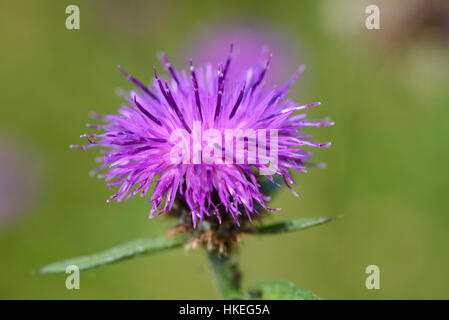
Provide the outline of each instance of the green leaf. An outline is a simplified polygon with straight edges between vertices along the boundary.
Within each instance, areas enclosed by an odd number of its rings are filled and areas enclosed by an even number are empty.
[[[315,217],[311,218],[301,218],[283,222],[266,225],[259,227],[255,227],[245,232],[255,234],[275,234],[284,232],[288,232],[301,230],[315,226],[323,224],[330,221],[335,220],[335,218],[331,217]]]
[[[81,270],[88,269],[115,262],[122,260],[131,258],[138,255],[153,253],[167,249],[178,247],[184,244],[186,239],[185,237],[181,237],[167,238],[161,236],[155,237],[138,239],[104,251],[90,255],[73,258],[66,260],[52,263],[43,267],[36,272],[41,273],[50,273],[65,272],[67,266],[72,265],[76,265]]]
[[[294,284],[281,281],[274,280],[272,281],[262,281],[258,282],[250,288],[248,295],[248,299],[259,300],[320,300],[320,298],[311,292],[298,287]]]

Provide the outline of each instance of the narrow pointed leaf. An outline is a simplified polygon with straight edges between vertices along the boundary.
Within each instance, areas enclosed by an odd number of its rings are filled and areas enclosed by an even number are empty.
[[[281,281],[262,281],[258,282],[250,288],[248,295],[248,299],[261,300],[320,300],[320,298],[311,292],[300,288],[294,284]]]
[[[247,233],[262,234],[275,234],[285,232],[297,231],[323,224],[330,221],[335,220],[335,218],[331,217],[314,217],[312,218],[300,218],[289,221],[280,222],[250,229]]]
[[[67,266],[72,265],[76,265],[81,270],[89,269],[122,260],[131,258],[138,255],[154,253],[160,251],[181,246],[185,241],[184,237],[165,238],[165,237],[160,236],[158,237],[144,238],[135,240],[91,255],[82,256],[52,263],[43,267],[36,272],[41,273],[52,273],[65,272]]]

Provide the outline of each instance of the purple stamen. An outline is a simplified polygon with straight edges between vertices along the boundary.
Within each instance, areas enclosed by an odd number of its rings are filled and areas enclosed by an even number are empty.
[[[259,86],[263,79],[269,66],[271,61],[272,56],[270,53],[270,56],[269,56],[265,66],[259,75],[258,79],[257,80],[254,84],[251,89],[251,92],[255,92],[253,91]]]
[[[142,146],[144,147],[140,147],[135,149],[128,154],[130,155],[134,155],[141,152],[149,150],[155,148],[151,146]]]
[[[286,113],[292,112],[304,109],[311,107],[318,106],[322,103],[319,102],[314,103],[296,107],[288,108],[282,110],[276,113],[269,115],[258,120],[258,122],[259,122],[271,119]]]
[[[235,104],[233,108],[229,117],[229,119],[232,119],[234,116],[236,112],[242,101],[244,95],[246,84],[245,82],[242,88]]]
[[[154,69],[154,74],[159,86],[160,90],[164,96],[164,97],[171,108],[173,109],[185,128],[189,133],[191,133],[191,129],[189,127],[185,122],[184,118],[175,101],[168,86],[167,82],[165,82],[165,90],[162,83],[162,81],[158,78],[155,66]]]
[[[162,123],[155,117],[149,112],[141,105],[140,104],[137,100],[136,94],[134,97],[134,102],[138,109],[146,116],[151,120],[160,126],[162,126]]]
[[[191,133],[191,129],[190,128],[186,123],[182,114],[182,113],[176,103],[172,94],[170,90],[167,82],[163,83],[165,84],[166,93],[168,97],[170,100],[169,104],[171,105],[175,112],[185,128],[189,133]]]
[[[162,56],[163,61],[165,64],[166,70],[169,72],[178,85],[179,87],[180,83],[180,82],[177,75],[175,70],[174,70],[165,53],[163,51]]]
[[[279,89],[270,101],[268,105],[271,106],[276,100],[279,97],[283,94],[287,92],[290,86],[296,79],[305,69],[305,65],[301,65],[289,80],[285,83],[283,87]]]
[[[192,59],[190,59],[190,69],[192,76],[192,80],[195,97],[197,107],[201,120],[202,122],[203,120],[200,98],[199,94],[199,90],[198,83],[195,70],[193,64]]]
[[[230,50],[229,55],[227,59],[223,73],[224,75],[225,78],[226,76],[227,72],[229,68],[231,62],[233,50],[234,49],[234,45],[233,42],[230,46]]]
[[[135,84],[140,88],[152,98],[155,100],[159,102],[159,100],[155,94],[148,88],[145,86],[139,81],[130,75],[125,72],[121,67],[122,66],[118,65],[119,70],[124,74],[126,78],[133,82]]]
[[[214,121],[216,120],[219,115],[221,107],[222,98],[224,89],[224,76],[223,67],[220,63],[218,71],[218,86],[217,101],[215,111]]]

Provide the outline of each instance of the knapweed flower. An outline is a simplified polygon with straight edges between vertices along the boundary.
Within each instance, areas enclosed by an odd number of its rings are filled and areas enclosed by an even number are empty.
[[[313,142],[310,136],[298,131],[304,127],[333,125],[327,120],[308,120],[305,114],[293,114],[299,110],[319,105],[319,102],[301,106],[286,97],[289,87],[304,68],[299,68],[284,86],[266,88],[263,83],[272,57],[250,69],[231,72],[233,45],[229,57],[215,69],[210,64],[196,69],[190,60],[190,71],[176,71],[163,54],[164,67],[170,76],[168,81],[159,76],[154,68],[154,79],[146,86],[119,67],[123,74],[136,85],[137,89],[123,94],[128,104],[122,105],[118,115],[92,116],[106,123],[87,127],[103,130],[103,133],[81,135],[88,140],[89,145],[72,147],[84,149],[96,146],[105,148],[99,161],[103,164],[94,172],[107,181],[110,187],[118,186],[118,191],[107,201],[127,199],[139,193],[144,197],[153,187],[149,201],[152,205],[149,216],[154,217],[171,210],[176,199],[182,199],[192,218],[193,226],[207,217],[216,217],[220,223],[231,216],[237,225],[242,214],[250,220],[262,208],[270,210],[265,204],[268,199],[262,192],[258,177],[260,173],[273,183],[275,175],[281,177],[293,193],[291,170],[304,172],[306,163],[313,155],[303,147],[324,147],[330,145]]]

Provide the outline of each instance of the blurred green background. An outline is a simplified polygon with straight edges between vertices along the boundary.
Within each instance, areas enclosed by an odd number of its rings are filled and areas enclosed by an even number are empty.
[[[333,127],[310,130],[319,141],[333,141],[330,149],[315,151],[316,158],[328,164],[327,169],[311,169],[306,175],[296,175],[298,199],[284,189],[270,204],[283,209],[271,217],[272,221],[311,216],[343,216],[337,221],[302,232],[262,238],[246,237],[240,254],[244,288],[261,279],[279,279],[292,281],[326,299],[449,299],[449,237],[448,165],[449,107],[449,35],[443,10],[420,6],[422,1],[397,1],[393,8],[385,0],[367,2],[380,5],[381,30],[366,30],[363,1],[294,1],[162,1],[19,1],[1,1],[0,20],[1,43],[0,58],[1,78],[0,157],[16,165],[1,172],[3,201],[17,197],[16,209],[8,208],[10,216],[0,224],[0,298],[43,299],[213,299],[218,297],[203,251],[185,252],[181,249],[138,258],[81,273],[81,290],[68,291],[65,287],[65,275],[35,275],[34,270],[50,262],[97,251],[140,237],[159,234],[174,223],[165,218],[148,220],[149,206],[139,197],[120,203],[105,203],[110,193],[103,181],[88,176],[98,150],[81,151],[69,149],[68,145],[80,143],[79,134],[87,132],[88,112],[114,113],[122,101],[114,92],[119,87],[129,89],[133,86],[115,68],[119,63],[141,80],[150,81],[152,65],[159,64],[155,55],[162,50],[172,57],[182,57],[184,44],[202,31],[215,25],[256,24],[274,28],[298,50],[292,53],[295,65],[306,64],[308,69],[293,89],[291,96],[306,103],[321,101],[324,105],[308,112],[312,118],[330,116],[337,124]],[[81,29],[69,31],[65,27],[65,7],[77,3],[81,13]],[[379,265],[381,290],[366,290],[364,269],[371,264]]]

